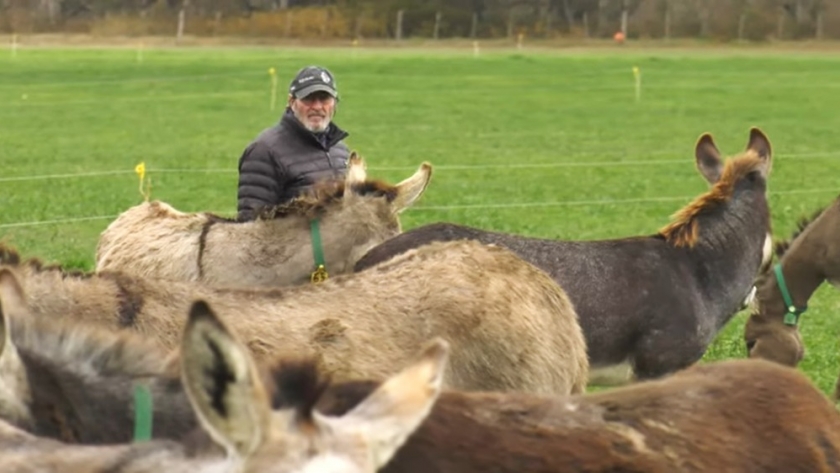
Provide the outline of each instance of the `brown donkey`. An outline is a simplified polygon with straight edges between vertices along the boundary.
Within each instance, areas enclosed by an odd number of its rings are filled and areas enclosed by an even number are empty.
[[[407,250],[435,241],[470,239],[505,247],[550,274],[568,294],[578,313],[589,351],[592,383],[625,382],[630,367],[637,378],[654,378],[679,370],[699,360],[719,331],[743,305],[750,293],[761,264],[771,257],[771,222],[766,193],[766,182],[771,169],[771,148],[769,140],[760,130],[752,128],[745,152],[724,162],[710,134],[703,134],[695,145],[696,167],[712,188],[675,214],[673,222],[654,234],[599,241],[568,241],[534,238],[444,223],[431,224],[409,230],[379,245],[359,260],[354,270],[362,272]],[[621,379],[607,378],[621,368]]]
[[[133,408],[135,388],[145,387],[155,400],[150,418],[155,438],[179,439],[197,426],[197,420],[181,385],[175,357],[165,357],[165,352],[139,335],[128,331],[117,332],[75,320],[31,316],[26,307],[26,297],[12,272],[0,269],[0,418],[37,436],[53,438],[68,443],[95,444],[130,442],[136,417]]]
[[[430,180],[432,169],[431,164],[423,163],[415,174],[395,186],[367,179],[363,160],[353,153],[345,180],[325,181],[312,192],[288,203],[263,212],[254,220],[242,222],[217,216],[208,212],[184,213],[161,201],[142,203],[124,212],[101,233],[96,252],[96,271],[115,270],[134,273],[144,277],[203,282],[209,284],[246,287],[296,285],[309,281],[320,263],[329,275],[351,272],[353,264],[370,248],[401,232],[399,213],[411,206],[424,192]]]
[[[797,366],[804,355],[804,348],[798,328],[799,317],[806,311],[808,302],[814,292],[826,281],[840,289],[840,197],[836,197],[829,206],[817,212],[809,219],[801,220],[796,231],[790,240],[776,244],[777,263],[763,272],[759,278],[755,303],[744,329],[744,339],[750,357],[762,358],[793,367]]]
[[[182,441],[158,440],[109,446],[73,445],[34,436],[0,420],[0,464],[4,472],[27,473],[246,473],[374,473],[387,462],[428,414],[440,391],[448,354],[448,345],[442,340],[434,340],[411,365],[391,377],[352,410],[341,416],[325,416],[306,407],[272,410],[270,388],[264,384],[249,352],[208,308],[204,301],[197,301],[190,309],[182,340],[180,375],[201,428]],[[311,406],[312,402],[302,398],[301,406]]]
[[[815,473],[840,472],[840,416],[829,400],[803,374],[794,369],[763,360],[734,360],[697,364],[670,376],[593,394],[564,397],[543,397],[520,393],[505,393],[443,391],[431,413],[380,473],[678,473]],[[310,375],[298,375],[297,379],[308,379],[320,387],[288,386],[293,390],[324,391],[315,408],[330,415],[340,415],[373,390],[377,382],[346,382],[324,387],[309,365]],[[299,365],[296,369],[307,370],[307,366]]]
[[[176,349],[189,300],[206,299],[243,339],[260,360],[271,359],[286,352],[317,355],[336,379],[369,378],[380,379],[407,363],[425,341],[439,335],[452,344],[452,359],[444,385],[466,390],[519,390],[552,395],[584,392],[589,377],[585,342],[573,307],[563,291],[548,275],[505,249],[467,240],[434,244],[406,253],[373,271],[337,276],[324,282],[277,289],[220,288],[193,282],[169,281],[111,272],[71,276],[55,268],[43,268],[36,260],[21,264],[16,253],[0,250],[0,261],[15,270],[27,295],[28,308],[35,316],[76,320],[100,324],[110,328],[136,330],[158,341],[165,349]]]

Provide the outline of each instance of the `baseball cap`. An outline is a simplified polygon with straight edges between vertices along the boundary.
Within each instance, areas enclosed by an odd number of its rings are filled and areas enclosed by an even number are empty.
[[[291,83],[289,87],[289,93],[299,99],[317,91],[324,91],[337,98],[338,94],[336,87],[335,80],[331,72],[325,68],[317,66],[307,66],[300,70]]]

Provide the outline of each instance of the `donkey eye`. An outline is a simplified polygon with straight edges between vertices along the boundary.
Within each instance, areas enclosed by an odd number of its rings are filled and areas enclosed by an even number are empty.
[[[748,340],[750,341],[746,341],[746,343],[747,353],[749,354],[755,346],[756,342],[755,340]]]

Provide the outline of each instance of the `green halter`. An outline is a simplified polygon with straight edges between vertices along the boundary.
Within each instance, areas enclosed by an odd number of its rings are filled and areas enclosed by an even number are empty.
[[[311,237],[316,270],[311,275],[311,283],[318,283],[328,279],[328,274],[325,268],[325,261],[321,239],[318,219],[313,219],[310,221]]]
[[[777,263],[774,267],[774,272],[776,277],[777,283],[786,306],[786,313],[784,319],[784,324],[791,326],[796,326],[799,318],[807,309],[807,303],[801,308],[797,308],[794,304],[791,297],[785,282],[781,267],[781,263]]]
[[[152,411],[152,397],[148,387],[144,384],[135,385],[134,396],[135,420],[134,441],[137,442],[150,440],[152,432],[152,422],[153,418]]]

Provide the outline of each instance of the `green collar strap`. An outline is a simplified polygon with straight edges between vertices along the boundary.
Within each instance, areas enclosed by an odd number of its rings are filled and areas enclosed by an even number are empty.
[[[152,401],[152,397],[148,387],[143,384],[138,384],[134,390],[134,403],[135,421],[134,442],[147,441],[151,439],[153,414]]]
[[[325,262],[322,245],[319,225],[319,221],[316,219],[312,219],[310,223],[312,245],[315,264],[315,271],[311,273],[311,283],[318,283],[328,279],[328,274],[325,268]]]
[[[777,282],[779,288],[786,307],[786,313],[784,319],[784,324],[791,326],[796,326],[799,318],[807,309],[807,304],[800,308],[796,307],[793,302],[788,289],[782,272],[781,263],[777,263],[774,267],[774,270]]]

